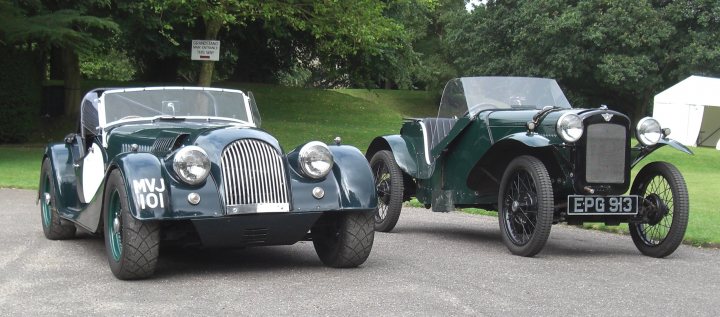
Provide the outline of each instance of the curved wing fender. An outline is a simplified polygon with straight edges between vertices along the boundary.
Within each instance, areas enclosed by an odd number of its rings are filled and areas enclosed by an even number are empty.
[[[136,219],[144,219],[161,218],[170,205],[168,188],[160,161],[153,155],[149,153],[127,153],[117,156],[111,164],[119,169],[123,175],[129,202],[130,212]],[[113,168],[109,168],[107,172],[106,179],[109,175]]]
[[[631,154],[632,161],[631,168],[633,167],[643,159],[656,150],[666,145],[670,146],[675,149],[690,155],[694,155],[694,153],[688,148],[686,146],[675,140],[667,138],[661,138],[658,143],[652,146],[645,147],[638,145],[632,149]]]
[[[350,146],[338,145],[329,147],[333,155],[334,159],[333,175],[336,179],[340,195],[340,204],[342,209],[373,209],[377,207],[377,199],[373,176],[367,160],[357,148]]]
[[[367,161],[369,161],[376,152],[387,149],[391,150],[397,163],[401,170],[410,175],[417,176],[418,170],[416,160],[415,161],[416,156],[412,154],[409,143],[408,143],[399,135],[389,135],[375,138],[370,145],[367,152]]]
[[[67,209],[67,207],[75,207],[79,204],[77,193],[75,189],[76,183],[76,178],[69,151],[63,142],[47,146],[45,150],[44,156],[48,158],[50,162],[51,168],[56,186],[55,187],[56,202],[58,211],[63,217],[72,218],[72,216]],[[38,199],[41,193],[38,190]]]
[[[509,140],[513,140],[518,141],[528,146],[533,147],[544,147],[550,145],[550,140],[545,137],[535,133],[529,134],[525,132],[520,132],[522,133],[517,133],[511,134],[497,141],[495,144],[505,141]]]
[[[176,181],[169,175],[163,163],[155,156],[149,153],[126,153],[116,157],[112,165],[120,169],[124,178],[131,213],[136,219],[145,220],[178,219],[204,216],[215,217],[223,215],[224,211],[221,205],[216,183],[211,175],[203,184],[196,186],[185,185]],[[192,205],[188,202],[187,198],[190,193],[197,193],[201,196],[200,204]],[[110,168],[106,177],[110,175]]]
[[[371,210],[376,208],[377,201],[373,178],[368,162],[360,151],[356,147],[341,145],[332,145],[328,146],[333,155],[334,163],[332,170],[323,179],[313,179],[303,175],[297,163],[300,146],[287,154],[292,202],[292,212],[301,212],[331,211],[354,210]],[[313,192],[316,188],[322,190],[324,194],[320,197],[313,196]]]

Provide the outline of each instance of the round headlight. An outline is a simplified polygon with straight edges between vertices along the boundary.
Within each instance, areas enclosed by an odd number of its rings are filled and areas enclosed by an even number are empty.
[[[299,156],[299,164],[304,174],[309,177],[316,178],[320,178],[324,177],[329,173],[333,166],[333,157],[328,147],[323,143],[317,141],[313,141],[306,144],[300,149]]]
[[[197,146],[187,146],[180,149],[175,155],[173,161],[173,168],[175,172],[182,181],[188,184],[193,185],[199,184],[205,180],[209,174],[211,164],[206,152],[201,148]]]
[[[562,115],[559,119],[557,123],[556,128],[558,134],[565,142],[572,143],[578,141],[582,137],[583,133],[583,123],[581,118],[577,115],[573,113],[567,113]]]
[[[645,117],[638,122],[637,129],[637,138],[640,143],[646,146],[654,145],[658,143],[662,136],[662,130],[658,121],[650,117]]]

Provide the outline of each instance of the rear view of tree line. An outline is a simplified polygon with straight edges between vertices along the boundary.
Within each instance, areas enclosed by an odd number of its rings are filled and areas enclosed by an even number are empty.
[[[75,115],[79,104],[81,79],[135,80],[146,82],[181,82],[208,85],[213,81],[263,82],[305,87],[354,87],[440,90],[447,79],[458,76],[505,75],[550,77],[558,79],[576,106],[597,106],[602,103],[631,114],[637,119],[648,112],[654,94],[691,74],[720,75],[720,4],[715,0],[670,1],[666,0],[557,0],[537,1],[523,0],[487,1],[468,12],[463,0],[366,0],[344,1],[305,0],[163,0],[129,1],[97,0],[0,0],[0,50],[7,56],[18,56],[27,67],[18,69],[17,60],[7,59],[0,60],[1,90],[0,115],[7,113],[18,81],[6,80],[19,72],[35,72],[19,82],[32,82],[31,87],[46,79],[64,80],[67,115]],[[216,39],[221,41],[220,62],[190,62],[190,43],[192,39]],[[24,103],[37,103],[31,98]]]

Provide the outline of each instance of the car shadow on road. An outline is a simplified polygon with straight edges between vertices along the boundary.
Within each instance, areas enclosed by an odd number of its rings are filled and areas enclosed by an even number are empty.
[[[640,256],[640,252],[636,251],[630,238],[627,239],[627,246],[623,247],[617,243],[598,243],[599,238],[594,236],[597,232],[587,232],[588,236],[575,240],[563,231],[551,232],[548,242],[541,252],[534,257],[541,258],[549,257],[578,258],[633,256]],[[482,243],[492,247],[499,252],[510,254],[503,243],[499,228],[475,227],[458,227],[443,225],[437,226],[399,226],[389,234],[408,235],[431,235],[451,243]]]
[[[399,226],[393,230],[390,234],[398,234],[402,235],[407,234],[433,235],[442,240],[451,240],[454,242],[489,242],[498,244],[502,244],[498,229],[459,227],[443,226],[439,225],[437,226]]]
[[[157,269],[153,278],[161,278],[182,275],[200,275],[210,273],[245,273],[249,272],[288,269],[322,269],[326,268],[318,258],[312,246],[312,242],[301,241],[294,245],[286,246],[268,246],[244,248],[233,248],[211,249],[196,247],[161,246]],[[99,264],[106,265],[107,258],[103,236],[84,234],[79,234],[75,239],[66,241],[77,245],[82,249]]]
[[[263,271],[291,268],[295,269],[302,268],[324,268],[323,264],[317,257],[313,249],[299,245],[308,242],[300,242],[295,245],[289,246],[273,246],[255,247],[240,249],[233,248],[229,249],[211,249],[188,247],[165,246],[161,248],[159,261],[156,276],[161,277],[169,277],[169,276],[210,272],[217,273],[233,273]]]

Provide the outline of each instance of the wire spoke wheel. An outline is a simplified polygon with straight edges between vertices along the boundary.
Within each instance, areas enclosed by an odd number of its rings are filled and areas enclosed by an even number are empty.
[[[370,164],[374,179],[377,198],[377,208],[374,214],[375,231],[388,232],[394,228],[399,218],[402,206],[404,189],[403,178],[402,173],[395,160],[391,151],[383,150],[374,154],[370,161]]]
[[[633,184],[631,193],[639,196],[642,202],[641,213],[644,221],[630,224],[630,233],[637,248],[645,255],[656,257],[664,257],[672,253],[681,243],[687,226],[689,209],[689,200],[685,182],[680,173],[673,165],[663,162],[653,162],[644,167],[638,174]]]
[[[524,256],[532,256],[541,251],[547,241],[552,223],[553,211],[553,194],[548,173],[543,163],[536,158],[529,156],[521,156],[512,161],[507,167],[502,179],[498,201],[500,227],[504,243],[513,254]]]
[[[386,164],[383,162],[378,162],[373,168],[373,172],[378,199],[378,211],[375,215],[375,223],[381,223],[387,216],[388,207],[391,197],[391,183],[390,174]]]
[[[529,173],[523,170],[519,170],[514,173],[509,189],[504,199],[503,208],[509,211],[505,213],[504,220],[508,229],[509,237],[515,245],[524,245],[529,241],[535,230],[537,219],[537,192],[535,185]]]

